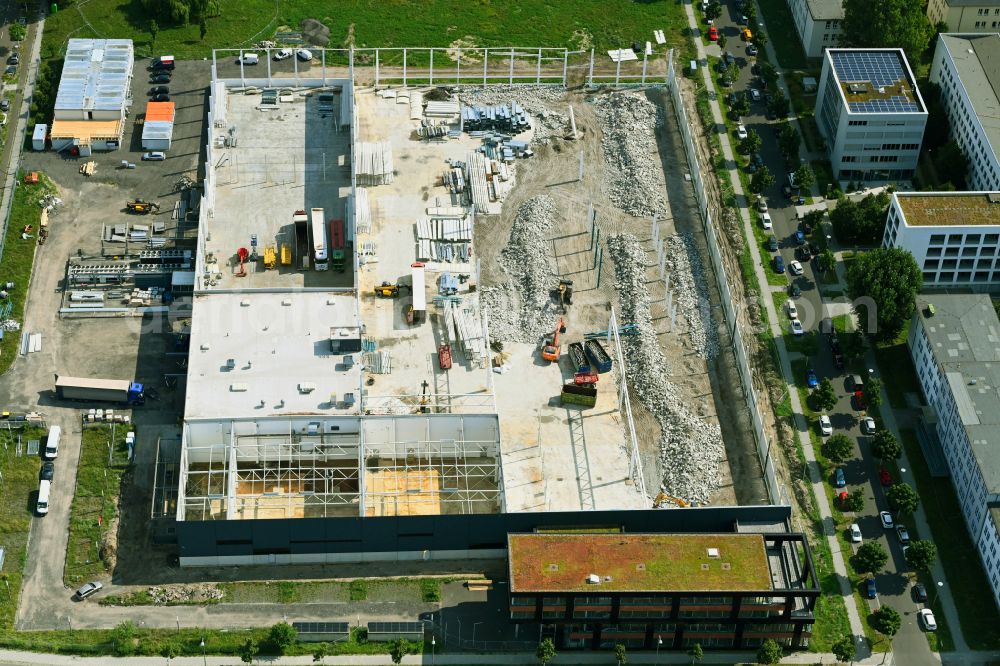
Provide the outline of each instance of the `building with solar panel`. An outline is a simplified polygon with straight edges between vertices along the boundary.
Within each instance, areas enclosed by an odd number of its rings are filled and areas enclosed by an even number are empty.
[[[101,151],[116,150],[121,146],[133,73],[133,42],[126,39],[69,39],[54,108],[54,118],[50,133],[53,149],[58,151],[72,148],[78,150],[80,155],[89,155],[94,150]]]
[[[950,122],[950,133],[968,159],[967,185],[970,190],[995,191],[1000,189],[1000,165],[996,152],[1000,144],[1000,121],[997,110],[1000,106],[1000,35],[952,34],[941,34],[936,47],[929,79],[941,87],[941,100]]]
[[[816,110],[819,130],[826,140],[832,168],[839,182],[887,183],[911,180],[914,175],[928,115],[925,105],[915,84],[915,78],[901,49],[830,49],[825,54],[818,92]]]

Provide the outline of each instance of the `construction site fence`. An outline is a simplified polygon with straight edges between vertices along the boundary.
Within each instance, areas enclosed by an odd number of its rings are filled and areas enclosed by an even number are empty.
[[[213,67],[221,78],[242,81],[245,86],[254,80],[262,80],[270,87],[306,85],[307,81],[336,81],[352,77],[358,87],[442,85],[488,86],[493,85],[548,85],[564,87],[580,85],[663,85],[667,83],[669,52],[652,50],[638,53],[623,48],[622,53],[634,55],[634,59],[614,61],[608,53],[594,50],[572,50],[565,48],[508,46],[481,48],[437,48],[427,47],[310,49],[311,60],[303,61],[296,57],[274,58],[280,49],[220,49],[213,51]]]
[[[788,504],[790,499],[786,488],[778,482],[772,451],[772,443],[766,432],[757,393],[754,387],[749,359],[740,322],[738,309],[741,298],[734,294],[730,287],[719,246],[718,234],[714,225],[715,216],[719,214],[707,193],[704,179],[706,174],[715,174],[708,164],[704,168],[700,163],[682,93],[672,61],[672,52],[668,64],[667,88],[670,93],[682,137],[690,175],[697,201],[724,313],[743,393],[751,420],[753,436],[770,501],[775,504]]]

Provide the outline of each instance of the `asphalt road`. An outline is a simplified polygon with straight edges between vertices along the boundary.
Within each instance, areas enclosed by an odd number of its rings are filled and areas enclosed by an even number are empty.
[[[856,517],[864,540],[879,540],[891,555],[885,571],[875,576],[879,598],[866,602],[872,612],[881,604],[889,605],[899,612],[904,621],[892,644],[897,663],[909,665],[936,664],[941,662],[931,651],[917,620],[917,612],[921,606],[914,601],[901,548],[895,533],[882,528],[878,515],[879,511],[888,509],[884,491],[878,480],[879,463],[871,455],[868,437],[861,435],[859,413],[852,404],[846,374],[835,367],[827,335],[818,333],[820,322],[828,313],[820,296],[818,262],[801,262],[804,270],[802,277],[786,276],[801,289],[801,295],[795,301],[803,327],[818,337],[818,352],[809,362],[820,380],[829,376],[840,397],[835,408],[829,413],[835,433],[848,435],[855,443],[855,456],[843,465],[848,491],[861,487],[865,492],[865,509]],[[772,232],[779,241],[778,253],[771,253],[764,249],[762,255],[773,256],[780,253],[787,268],[796,257],[795,233],[799,228],[795,205],[781,192],[789,168],[780,152],[776,132],[782,123],[766,120],[764,99],[758,102],[751,101],[749,113],[742,118],[745,127],[758,133],[762,140],[761,157],[775,178],[775,184],[763,193],[773,224]],[[740,75],[729,89],[723,89],[723,94],[763,88],[761,81],[750,72],[755,59],[747,54],[746,45],[740,38],[740,16],[731,0],[723,4],[723,14],[715,23],[727,40],[726,49],[735,56],[740,67]]]

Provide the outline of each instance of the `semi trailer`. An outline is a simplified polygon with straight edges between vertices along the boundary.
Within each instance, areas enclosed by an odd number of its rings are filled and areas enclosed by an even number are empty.
[[[130,380],[121,380],[82,378],[56,375],[55,387],[56,397],[62,400],[67,400],[117,403],[132,406],[139,406],[145,404],[145,394],[143,384]]]

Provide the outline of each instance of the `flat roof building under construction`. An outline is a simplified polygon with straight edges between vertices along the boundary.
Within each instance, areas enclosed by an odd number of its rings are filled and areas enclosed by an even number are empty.
[[[54,108],[55,120],[106,120],[123,118],[133,75],[133,44],[131,40],[121,39],[70,39],[67,45],[63,68]]]

